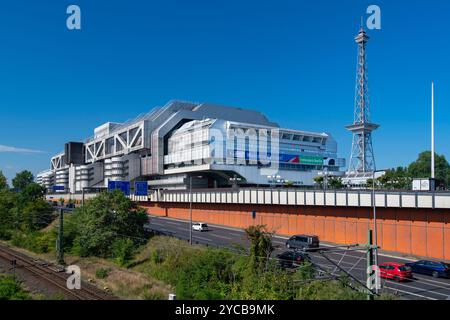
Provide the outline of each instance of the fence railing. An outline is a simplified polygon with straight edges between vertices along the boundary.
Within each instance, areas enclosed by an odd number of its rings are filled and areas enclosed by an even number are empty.
[[[328,206],[365,207],[371,207],[375,204],[378,207],[415,208],[450,209],[450,193],[442,192],[386,191],[377,190],[373,200],[373,192],[369,190],[320,190],[276,189],[243,188],[235,189],[194,189],[192,192],[192,203],[249,204],[272,205],[295,205]],[[149,192],[147,200],[151,202],[190,202],[191,198],[190,192],[186,190],[159,190]]]

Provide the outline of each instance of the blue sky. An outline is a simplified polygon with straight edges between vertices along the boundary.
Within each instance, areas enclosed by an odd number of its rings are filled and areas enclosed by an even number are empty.
[[[450,157],[446,134],[450,129],[450,43],[448,36],[450,29],[450,1],[442,0],[419,1],[303,0],[216,0],[115,0],[32,1],[16,0],[1,4],[0,17],[0,167],[10,179],[18,170],[29,169],[35,173],[49,167],[49,157],[62,150],[66,141],[83,139],[91,135],[94,127],[108,121],[124,121],[173,99],[207,102],[257,109],[284,127],[306,130],[330,132],[338,142],[340,156],[349,158],[352,135],[343,128],[352,121],[356,59],[356,46],[353,39],[368,5],[376,4],[381,7],[382,29],[369,31],[368,55],[372,120],[382,125],[374,134],[374,147],[378,168],[405,165],[414,160],[420,151],[429,149],[430,81],[436,81],[436,151]],[[66,27],[66,7],[71,4],[80,5],[82,14],[82,31],[69,31]],[[2,149],[1,145],[43,151],[36,153]]]

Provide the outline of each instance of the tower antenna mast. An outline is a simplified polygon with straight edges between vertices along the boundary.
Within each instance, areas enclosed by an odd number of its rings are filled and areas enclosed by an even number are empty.
[[[366,53],[366,45],[369,39],[362,24],[360,30],[355,39],[358,47],[356,85],[355,93],[354,120],[353,124],[346,127],[353,135],[351,155],[348,170],[348,174],[362,174],[376,171],[375,160],[372,143],[372,132],[380,126],[370,121],[370,109],[368,83],[368,79]]]

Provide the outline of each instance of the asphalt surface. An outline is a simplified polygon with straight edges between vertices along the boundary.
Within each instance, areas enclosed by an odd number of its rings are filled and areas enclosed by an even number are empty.
[[[381,292],[393,293],[404,299],[439,300],[450,300],[450,279],[434,278],[430,276],[418,274],[414,274],[414,278],[409,281],[399,283],[391,280],[381,279],[382,287]],[[325,248],[327,248],[327,252],[323,253],[326,257],[318,253],[308,253],[312,262],[324,270],[330,271],[337,275],[341,272],[333,263],[328,261],[327,258],[337,264],[356,278],[364,283],[366,278],[366,253],[354,250],[344,250],[329,245],[321,244]],[[198,231],[193,231],[193,242],[204,245],[210,246],[234,248],[237,246],[248,248],[249,243],[246,238],[243,230],[213,225],[209,225],[209,231],[200,232]],[[163,234],[185,240],[189,240],[189,221],[185,221],[162,217],[151,216],[148,227]],[[285,243],[287,238],[274,235],[273,244],[275,248],[274,256],[279,253],[286,251]],[[379,263],[388,262],[398,262],[402,263],[411,262],[412,260],[381,254],[379,254]]]

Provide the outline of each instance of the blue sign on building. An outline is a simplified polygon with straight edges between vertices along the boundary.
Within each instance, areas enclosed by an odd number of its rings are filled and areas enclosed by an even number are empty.
[[[135,190],[134,194],[137,196],[147,196],[148,194],[148,185],[147,181],[136,181],[135,184]]]
[[[108,190],[118,190],[122,191],[125,195],[129,196],[130,194],[130,182],[128,181],[108,181]]]
[[[53,188],[53,190],[54,192],[59,191],[64,191],[65,189],[65,187],[63,186],[54,185]]]
[[[109,191],[117,189],[116,188],[116,181],[108,181],[108,189]]]

